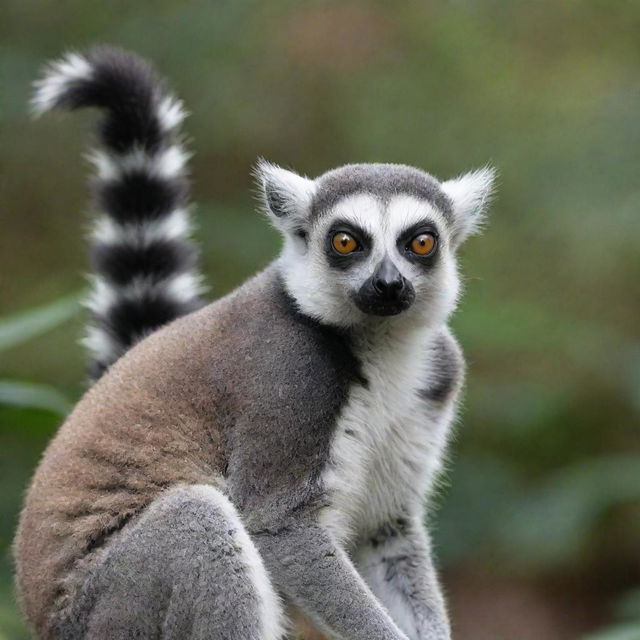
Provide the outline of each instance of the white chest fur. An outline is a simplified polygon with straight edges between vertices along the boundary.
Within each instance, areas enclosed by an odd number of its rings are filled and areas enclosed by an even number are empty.
[[[372,532],[389,518],[415,512],[421,508],[433,480],[439,470],[454,410],[454,394],[444,402],[431,402],[423,393],[434,378],[433,361],[429,356],[430,346],[439,332],[418,331],[404,336],[393,336],[383,332],[363,338],[356,343],[356,355],[360,358],[367,385],[355,385],[339,417],[331,450],[331,459],[323,475],[324,485],[328,492],[329,503],[320,516],[321,523],[329,529],[338,541],[345,542],[360,533]]]

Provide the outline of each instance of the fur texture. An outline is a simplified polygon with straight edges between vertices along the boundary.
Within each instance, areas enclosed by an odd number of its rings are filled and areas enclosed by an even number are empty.
[[[440,640],[448,637],[449,633],[444,602],[432,563],[430,544],[425,531],[423,522],[414,516],[401,517],[391,520],[367,539],[361,541],[355,553],[354,563],[374,594],[383,604],[408,638],[426,640]]]
[[[68,616],[58,624],[55,633],[62,638],[122,639],[156,636],[160,625],[162,638],[180,640],[185,638],[222,640],[231,637],[253,640],[276,640],[281,637],[283,618],[280,603],[259,555],[233,506],[221,492],[208,484],[172,488],[153,503],[135,523],[112,538],[102,550],[73,577],[82,582]]]
[[[190,225],[186,204],[188,188],[185,168],[188,157],[179,140],[178,129],[186,114],[180,102],[165,91],[152,68],[143,60],[115,49],[102,47],[92,50],[86,57],[73,53],[50,65],[36,87],[32,105],[36,115],[53,109],[101,108],[104,113],[97,135],[98,147],[89,156],[96,169],[94,188],[96,207],[105,213],[96,220],[91,236],[92,292],[87,303],[94,317],[84,341],[91,353],[90,373],[95,379],[135,342],[164,324],[201,306],[202,284],[197,269],[198,251],[189,239]]]
[[[477,226],[491,191],[491,173],[486,171],[442,183],[421,170],[395,165],[348,165],[312,180],[263,161],[255,169],[266,213],[285,238],[282,254],[272,265],[226,297],[170,323],[130,347],[152,324],[132,322],[133,308],[157,318],[156,299],[172,302],[171,318],[197,305],[193,255],[185,241],[183,153],[167,136],[182,119],[178,102],[158,92],[145,64],[113,51],[87,57],[73,56],[53,66],[38,92],[37,108],[94,104],[107,107],[109,115],[101,135],[107,151],[96,156],[105,218],[97,224],[95,317],[105,320],[94,333],[102,368],[126,351],[82,398],[46,451],[28,491],[15,544],[18,586],[25,614],[40,638],[173,637],[271,640],[280,636],[286,623],[279,602],[299,610],[328,636],[356,640],[448,640],[449,624],[424,525],[428,497],[440,471],[464,371],[462,355],[446,324],[459,296],[456,250]],[[382,270],[412,293],[401,307],[388,301],[399,292],[379,283]],[[333,237],[352,233],[352,252],[338,253]],[[134,111],[113,106],[130,88]],[[414,239],[428,237],[433,249],[418,254]],[[379,302],[365,308],[358,300],[363,288]]]

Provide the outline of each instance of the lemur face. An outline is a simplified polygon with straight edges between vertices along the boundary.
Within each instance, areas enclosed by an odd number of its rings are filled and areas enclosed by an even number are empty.
[[[375,316],[393,316],[407,311],[416,303],[424,305],[433,300],[433,290],[441,287],[440,281],[447,269],[442,268],[447,259],[448,241],[443,218],[428,202],[403,194],[384,199],[370,194],[361,193],[342,198],[313,228],[310,235],[310,244],[321,246],[324,254],[325,267],[323,277],[341,289],[346,297],[362,313]]]
[[[282,274],[289,292],[304,312],[324,322],[341,326],[351,326],[374,318],[399,316],[416,318],[420,323],[441,322],[453,311],[459,288],[455,252],[460,243],[477,228],[484,206],[490,194],[493,172],[487,169],[444,183],[419,170],[399,165],[348,165],[311,180],[263,162],[257,170],[262,183],[267,211],[286,238],[281,260]]]

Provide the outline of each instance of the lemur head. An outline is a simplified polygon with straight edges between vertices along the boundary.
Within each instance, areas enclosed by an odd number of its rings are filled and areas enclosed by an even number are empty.
[[[261,160],[256,170],[266,211],[285,239],[280,265],[286,287],[303,312],[325,323],[346,327],[384,317],[398,316],[418,319],[419,323],[442,322],[455,307],[459,286],[456,264],[456,250],[465,239],[479,228],[492,189],[494,171],[486,168],[443,182],[420,170],[408,166],[387,164],[360,164],[341,167],[312,180]]]

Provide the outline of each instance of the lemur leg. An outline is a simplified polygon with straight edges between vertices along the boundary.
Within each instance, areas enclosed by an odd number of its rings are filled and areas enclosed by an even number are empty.
[[[354,553],[354,561],[362,576],[373,592],[385,606],[394,620],[411,640],[446,640],[450,638],[450,629],[443,597],[431,556],[430,543],[419,516],[412,518],[398,518],[381,527],[375,534],[361,541]]]
[[[290,602],[297,606],[318,628],[332,638],[343,638],[351,640],[408,640],[406,637],[373,595],[343,549],[337,546],[329,533],[312,522],[300,519],[291,521],[281,531],[262,531],[253,536],[274,579]]]
[[[115,640],[128,638],[234,640],[278,640],[282,635],[281,606],[258,553],[233,506],[221,492],[209,485],[173,488],[149,506],[137,521],[133,522],[112,540],[98,566],[91,569],[74,599],[70,615],[60,627],[60,637],[67,639]]]

